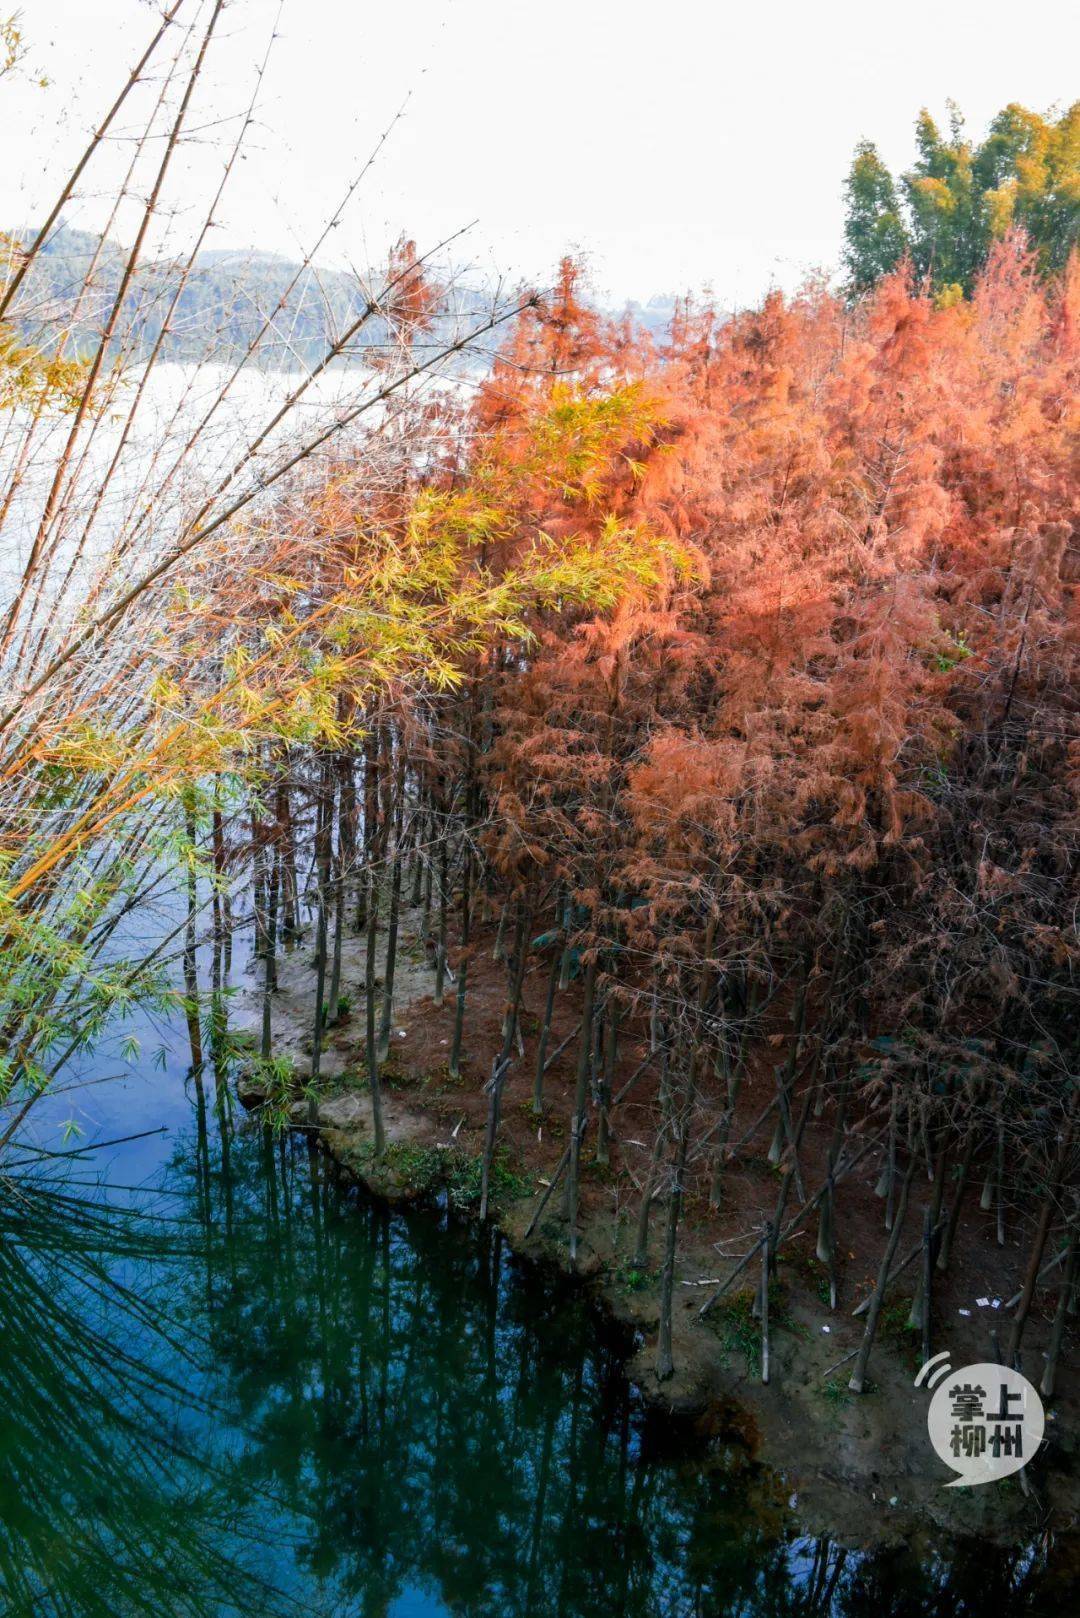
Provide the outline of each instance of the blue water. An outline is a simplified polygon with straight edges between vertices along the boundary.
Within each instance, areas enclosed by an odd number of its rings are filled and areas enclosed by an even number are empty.
[[[1063,1611],[1060,1579],[1031,1554],[967,1545],[846,1552],[836,1537],[807,1538],[788,1510],[786,1489],[733,1443],[696,1444],[645,1417],[621,1373],[621,1351],[574,1289],[522,1270],[499,1242],[437,1210],[393,1214],[345,1184],[303,1137],[275,1140],[233,1103],[226,1083],[191,1079],[186,1033],[140,1016],[133,1025],[143,1047],[132,1072],[109,1045],[67,1076],[30,1119],[24,1140],[57,1157],[15,1159],[0,1205],[0,1611],[76,1618],[293,1613],[391,1618],[684,1618],[813,1614],[898,1618]]]

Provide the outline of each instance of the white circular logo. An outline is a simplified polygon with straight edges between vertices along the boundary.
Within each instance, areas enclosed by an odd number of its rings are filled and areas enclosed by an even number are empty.
[[[946,1487],[973,1486],[996,1481],[1023,1468],[1037,1451],[1044,1434],[1044,1411],[1038,1391],[1020,1372],[995,1363],[969,1364],[953,1372],[946,1363],[935,1366],[930,1382],[935,1386],[927,1417],[930,1440],[938,1456],[957,1474]],[[933,1362],[928,1362],[916,1381],[920,1383]],[[934,1358],[947,1363],[946,1354]]]

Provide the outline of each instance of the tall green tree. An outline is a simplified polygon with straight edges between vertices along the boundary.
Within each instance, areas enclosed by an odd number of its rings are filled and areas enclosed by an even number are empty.
[[[997,115],[977,156],[977,177],[984,188],[993,234],[1001,234],[1011,223],[1023,227],[1036,249],[1044,272],[1060,272],[1080,237],[1080,102],[1076,102],[1055,121],[1044,119],[1014,102]]]
[[[884,275],[895,269],[909,248],[908,235],[902,218],[895,183],[874,145],[866,140],[858,144],[846,186],[845,263],[853,292],[860,293],[870,289]]]
[[[950,106],[950,131],[946,138],[924,108],[916,123],[917,162],[903,177],[902,184],[911,226],[912,255],[916,271],[940,290],[957,286],[967,293],[985,257],[990,237],[985,216],[984,200],[976,184],[974,148],[963,136],[963,121],[956,106]]]
[[[897,183],[871,142],[859,142],[847,180],[844,260],[851,292],[858,295],[874,285],[909,253],[917,274],[943,296],[970,294],[994,241],[1016,226],[1026,232],[1041,273],[1050,276],[1062,270],[1080,235],[1080,101],[1055,118],[1011,103],[995,117],[980,144],[967,139],[960,110],[950,103],[948,131],[943,132],[925,108],[916,121],[916,161]]]

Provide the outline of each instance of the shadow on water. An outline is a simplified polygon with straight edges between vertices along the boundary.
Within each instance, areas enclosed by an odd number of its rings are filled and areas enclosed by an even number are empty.
[[[521,1270],[498,1243],[439,1215],[391,1212],[349,1187],[303,1139],[273,1140],[252,1121],[232,1121],[226,1096],[191,1087],[192,1110],[169,1155],[137,1191],[95,1181],[82,1164],[26,1174],[0,1196],[0,1468],[0,1596],[9,1615],[339,1615],[392,1618],[454,1613],[477,1618],[706,1618],[825,1614],[846,1618],[1053,1612],[1033,1556],[960,1544],[948,1558],[918,1558],[905,1548],[856,1555],[829,1540],[800,1538],[769,1474],[727,1448],[675,1458],[651,1443],[618,1355],[580,1294]]]

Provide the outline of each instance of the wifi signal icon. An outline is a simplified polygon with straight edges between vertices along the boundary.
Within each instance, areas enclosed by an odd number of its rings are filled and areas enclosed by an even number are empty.
[[[933,1356],[925,1362],[918,1372],[914,1380],[914,1387],[926,1386],[931,1391],[946,1377],[951,1374],[950,1351],[946,1350]]]

